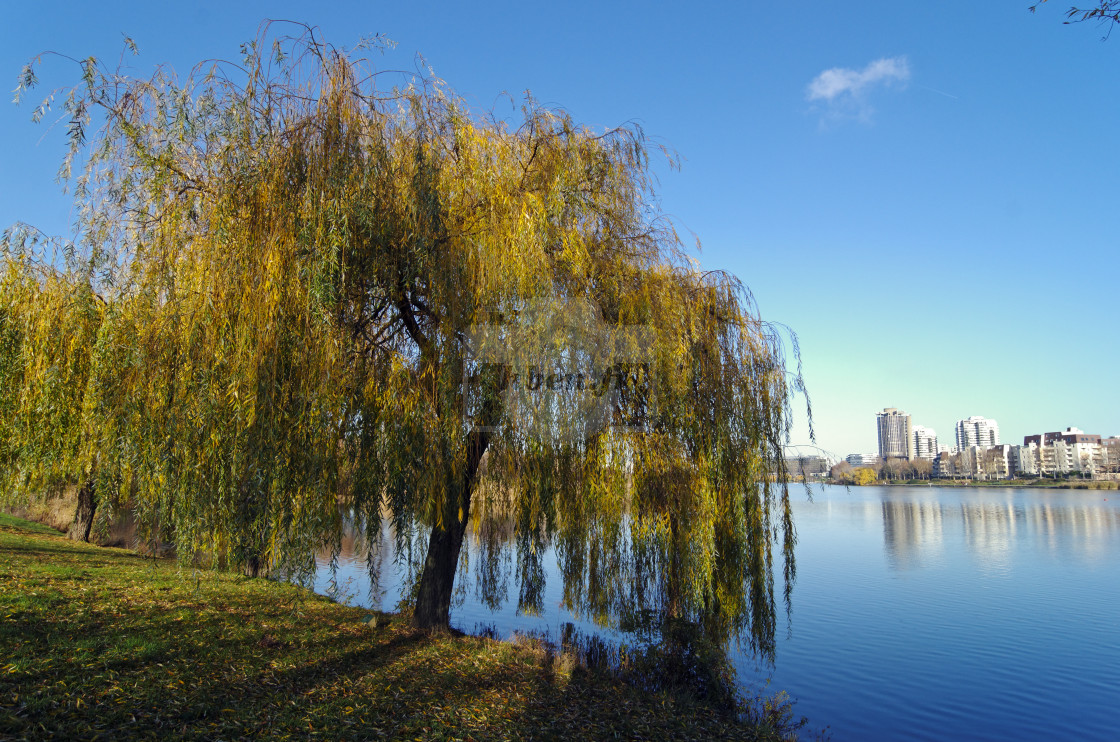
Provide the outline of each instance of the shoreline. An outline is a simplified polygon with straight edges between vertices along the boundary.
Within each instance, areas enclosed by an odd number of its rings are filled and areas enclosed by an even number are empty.
[[[406,617],[343,605],[291,583],[181,566],[172,559],[142,556],[131,550],[71,541],[44,525],[0,514],[0,646],[0,738],[87,738],[98,737],[182,739],[298,736],[304,738],[516,739],[520,738],[781,739],[799,726],[788,705],[764,698],[742,698],[742,705],[728,707],[684,690],[644,690],[597,669],[589,669],[570,654],[527,637],[513,641],[413,630]]]
[[[876,481],[865,484],[847,483],[828,480],[823,480],[811,483],[833,486],[849,487],[942,487],[981,488],[1049,489],[1095,491],[1120,491],[1120,484],[1114,480],[1096,480],[1072,481],[1064,480],[1059,482],[1043,484],[1035,480],[939,480],[916,480]]]

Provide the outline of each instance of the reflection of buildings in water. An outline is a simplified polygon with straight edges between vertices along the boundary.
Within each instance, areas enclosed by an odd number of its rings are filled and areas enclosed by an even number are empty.
[[[861,525],[866,529],[877,527],[881,518],[881,509],[876,507],[873,502],[866,502],[861,509]]]
[[[922,559],[940,552],[943,539],[943,517],[941,505],[937,502],[922,502],[883,500],[882,508],[884,536],[888,559],[892,567],[899,569],[922,567]]]
[[[1055,553],[1066,551],[1094,561],[1106,554],[1108,541],[1120,532],[1120,511],[1096,503],[1092,505],[1082,504],[1077,505],[1047,502],[1028,508],[1024,514],[1025,525],[1037,539],[1045,542],[1048,551]]]
[[[1017,526],[1016,510],[1011,501],[1003,503],[961,504],[959,510],[963,526],[965,544],[973,554],[979,558],[982,566],[987,570],[1004,571],[1011,567],[1011,552],[1015,541]]]
[[[960,519],[965,546],[988,568],[1003,570],[1009,568],[1015,543],[1030,540],[1052,553],[1066,552],[1092,560],[1100,558],[1107,550],[1108,541],[1120,534],[1120,511],[1096,503],[1090,504],[1069,501],[1022,502],[1035,497],[1034,493],[1016,493],[1003,502],[963,503],[957,508],[942,505],[935,501],[883,500],[882,511],[885,545],[891,566],[902,569],[922,566],[923,560],[943,550],[944,531]]]
[[[1030,540],[1035,547],[1043,547],[1052,554],[1066,553],[1093,561],[1102,555],[1109,540],[1120,533],[1120,512],[1097,503],[1090,504],[1073,501],[1084,495],[1071,495],[1062,501],[1026,502],[995,504],[962,505],[961,511],[965,524],[966,542],[977,553],[989,559],[1001,554],[1006,555],[1017,541]]]

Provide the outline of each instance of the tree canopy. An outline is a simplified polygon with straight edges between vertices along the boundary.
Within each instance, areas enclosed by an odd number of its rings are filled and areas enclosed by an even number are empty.
[[[181,559],[206,558],[226,567],[307,577],[319,551],[337,551],[347,524],[358,523],[375,551],[386,519],[412,569],[414,620],[420,626],[447,625],[454,577],[468,525],[504,538],[484,540],[484,552],[514,554],[520,609],[540,610],[545,546],[557,546],[568,607],[603,621],[631,621],[647,614],[695,622],[721,638],[738,637],[768,655],[774,650],[776,554],[787,593],[795,570],[789,493],[770,474],[782,470],[791,394],[802,384],[787,368],[781,337],[759,317],[747,288],[730,274],[700,271],[657,204],[650,158],[658,151],[635,124],[597,132],[527,97],[513,122],[473,111],[439,79],[379,72],[362,54],[379,49],[379,40],[350,51],[327,44],[313,28],[282,37],[272,24],[232,62],[205,62],[181,78],[165,67],[142,79],[86,58],[78,85],[61,93],[72,148],[61,169],[77,202],[76,240],[59,244],[22,225],[5,232],[0,267],[0,464],[4,496],[11,502],[58,481],[81,484],[93,507],[130,507],[147,530],[173,539]],[[37,59],[24,70],[18,96],[36,84]]]

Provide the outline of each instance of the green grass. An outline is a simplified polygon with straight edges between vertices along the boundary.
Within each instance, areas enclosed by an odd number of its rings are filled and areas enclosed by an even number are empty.
[[[132,552],[71,542],[44,526],[0,515],[0,739],[236,739],[261,737],[311,739],[778,739],[776,732],[679,694],[643,693],[610,677],[555,662],[539,644],[419,633],[397,618],[371,629],[368,610],[342,606],[294,585],[179,567],[173,562],[140,557]],[[760,703],[756,721],[767,720]]]

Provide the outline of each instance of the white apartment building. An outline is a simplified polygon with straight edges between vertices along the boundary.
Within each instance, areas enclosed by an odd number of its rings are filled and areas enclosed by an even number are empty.
[[[994,420],[978,416],[973,416],[956,422],[956,441],[957,449],[962,452],[971,447],[978,446],[985,448],[1000,444],[998,423]]]
[[[914,457],[932,461],[940,451],[936,431],[931,428],[927,428],[919,425],[913,427],[913,444],[912,449]]]
[[[978,472],[984,479],[1004,479],[1012,477],[1016,471],[1015,467],[1016,463],[1014,452],[1014,446],[1007,444],[999,444],[984,449],[980,455]]]
[[[845,460],[851,467],[874,466],[880,462],[880,458],[874,453],[854,453],[847,456]]]
[[[883,412],[877,414],[878,451],[881,458],[885,460],[889,458],[904,458],[910,460],[913,456],[913,431],[910,415],[895,408],[884,408]]]
[[[1101,444],[1102,456],[1102,472],[1109,473],[1120,473],[1120,437],[1113,436],[1113,437],[1102,438]]]
[[[1040,472],[1040,453],[1038,444],[1031,443],[1020,446],[1013,446],[1013,454],[1015,462],[1015,469],[1017,473],[1034,476],[1038,476]]]
[[[1017,470],[1025,474],[1048,476],[1059,476],[1073,474],[1096,476],[1118,471],[1116,456],[1112,449],[1116,444],[1105,445],[1100,436],[1095,434],[1087,434],[1077,428],[1069,427],[1065,431],[1026,436],[1023,445],[1014,447]]]

